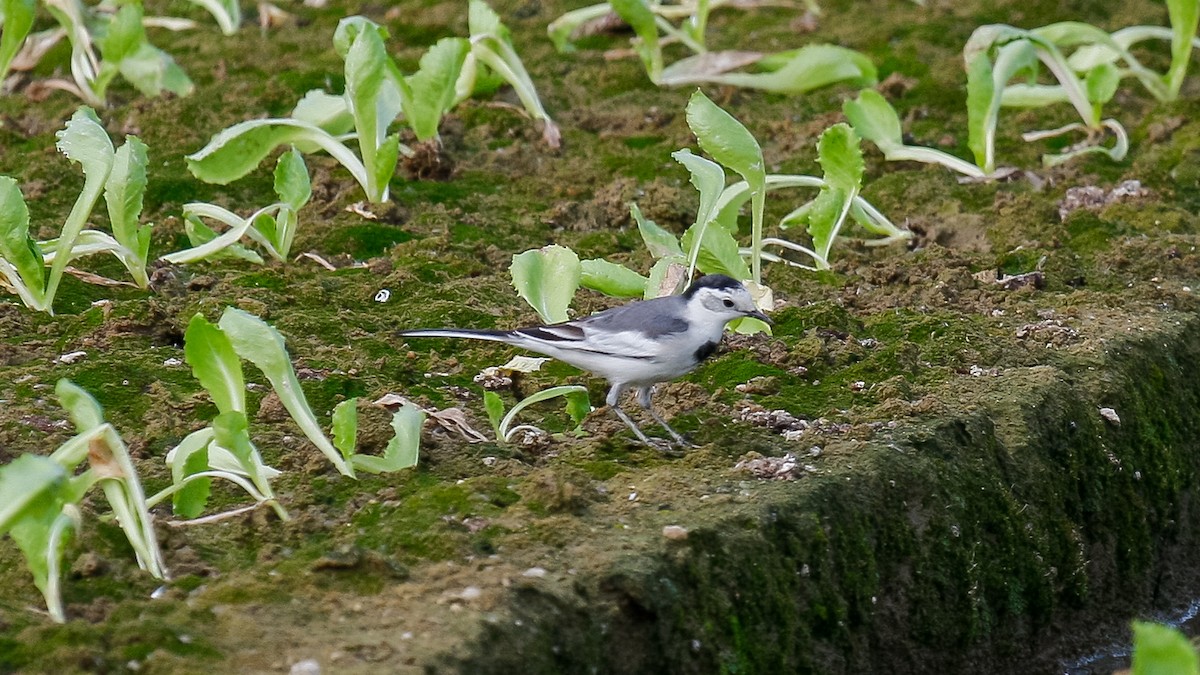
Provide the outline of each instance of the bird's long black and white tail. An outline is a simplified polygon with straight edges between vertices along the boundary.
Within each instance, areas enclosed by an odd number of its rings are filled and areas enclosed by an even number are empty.
[[[460,338],[512,343],[517,336],[511,331],[476,329],[446,329],[422,329],[401,331],[396,334],[400,337]]]

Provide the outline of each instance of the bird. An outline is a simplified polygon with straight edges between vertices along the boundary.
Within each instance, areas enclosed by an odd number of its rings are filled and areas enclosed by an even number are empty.
[[[461,338],[500,342],[548,356],[604,378],[610,384],[605,403],[642,443],[653,447],[651,440],[619,405],[621,396],[629,389],[635,390],[637,403],[681,446],[690,444],[653,410],[651,400],[654,384],[672,380],[691,371],[715,352],[730,321],[748,316],[773,325],[772,320],[757,307],[750,293],[741,282],[723,274],[708,274],[694,281],[682,294],[632,302],[577,319],[558,323],[506,330],[442,328],[399,331],[396,335],[406,338]]]

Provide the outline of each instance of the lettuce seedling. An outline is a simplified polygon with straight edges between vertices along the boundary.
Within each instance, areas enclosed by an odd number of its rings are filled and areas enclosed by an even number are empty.
[[[843,112],[859,137],[875,144],[889,161],[913,161],[941,165],[971,178],[983,179],[986,175],[980,167],[942,151],[931,148],[904,144],[900,120],[895,110],[882,94],[872,89],[863,89],[856,99],[844,101]]]
[[[81,106],[58,134],[57,148],[71,161],[80,164],[85,176],[85,184],[64,224],[59,238],[38,242],[30,237],[28,209],[14,179],[0,176],[0,280],[30,308],[51,313],[54,297],[69,262],[82,256],[105,252],[115,255],[130,272],[138,286],[145,288],[149,284],[146,271],[151,225],[140,225],[139,220],[146,183],[147,147],[135,136],[127,137],[126,143],[116,150],[91,108]],[[84,228],[101,194],[105,197],[113,234]],[[48,275],[44,270],[45,265],[51,266]]]
[[[782,93],[802,93],[841,82],[862,86],[872,86],[877,80],[876,69],[867,57],[856,51],[832,45],[811,45],[798,49],[769,54],[745,51],[708,51],[706,44],[707,17],[711,11],[720,7],[745,7],[744,4],[722,0],[677,3],[662,3],[655,0],[612,0],[568,12],[549,25],[548,32],[560,53],[573,50],[572,37],[579,32],[585,32],[588,25],[614,12],[632,28],[635,34],[633,46],[651,81],[659,86],[676,86],[706,83],[758,89]],[[666,66],[662,50],[668,43],[680,43],[694,54]],[[739,72],[735,69],[753,67],[758,72]]]
[[[1062,22],[1027,31],[1002,24],[981,26],[972,34],[963,52],[968,71],[968,116],[969,144],[980,167],[990,174],[995,169],[994,138],[1000,107],[1038,107],[1066,102],[1074,107],[1082,121],[1056,129],[1026,133],[1022,137],[1029,142],[1080,130],[1086,131],[1088,139],[1063,153],[1047,155],[1042,159],[1046,165],[1056,164],[1086,153],[1103,153],[1115,160],[1123,159],[1128,149],[1128,137],[1122,125],[1114,119],[1103,119],[1102,108],[1115,94],[1122,76],[1133,75],[1159,100],[1173,100],[1193,46],[1197,12],[1195,0],[1171,7],[1171,18],[1178,28],[1168,34],[1173,43],[1173,64],[1166,75],[1160,75],[1142,64],[1127,48],[1137,40],[1163,36],[1163,31],[1134,29],[1112,34],[1080,22]],[[1052,85],[1035,83],[1042,64],[1057,81]],[[1112,148],[1099,145],[1105,132],[1112,133],[1116,140]],[[1062,49],[1074,49],[1069,59]],[[1009,84],[1014,77],[1024,81]]]
[[[170,56],[149,42],[143,27],[153,25],[177,30],[194,26],[194,22],[168,17],[144,17],[142,3],[124,3],[115,8],[106,4],[93,8],[87,7],[77,0],[44,0],[44,4],[60,28],[39,34],[38,55],[43,54],[64,37],[71,45],[70,67],[73,81],[54,81],[58,88],[71,92],[92,107],[105,107],[107,88],[119,74],[147,96],[157,96],[166,91],[182,96],[190,94],[194,87],[189,78]],[[5,28],[0,34],[0,81],[6,77],[15,57],[27,43],[36,13],[36,0],[0,0],[0,17]],[[237,0],[190,0],[210,12],[225,35],[233,35],[242,20]]]
[[[458,96],[456,103],[479,89],[479,83],[487,77],[479,71],[479,65],[484,66],[502,80],[512,86],[530,117],[543,123],[543,140],[553,149],[561,146],[561,133],[542,105],[532,81],[511,42],[511,33],[502,23],[498,15],[482,0],[470,0],[468,10],[470,51],[465,61],[456,88]]]
[[[199,313],[192,318],[185,333],[185,357],[194,375],[212,399],[219,412],[210,425],[187,436],[166,455],[174,483],[148,500],[153,505],[171,496],[175,514],[192,519],[205,509],[213,477],[233,482],[247,492],[257,504],[270,505],[283,521],[290,517],[274,495],[271,484],[280,472],[266,465],[250,437],[241,359],[252,362],[267,378],[279,399],[305,435],[343,475],[354,477],[356,468],[373,473],[398,470],[415,465],[424,415],[412,405],[395,413],[392,424],[396,434],[381,458],[355,453],[357,426],[353,398],[338,405],[333,412],[333,442],[325,435],[305,398],[285,348],[283,337],[264,321],[241,310],[226,308],[218,324],[211,324]]]
[[[381,457],[356,453],[357,422],[356,409],[357,398],[352,398],[338,404],[333,411],[333,423],[334,444],[356,469],[370,473],[381,473],[399,471],[416,465],[419,457],[420,435],[426,416],[419,407],[407,402],[394,412],[391,423],[394,435],[385,448]]]
[[[486,69],[513,85],[530,115],[545,122],[544,136],[550,145],[558,147],[558,131],[544,110],[499,18],[480,0],[473,0],[470,5],[471,38],[443,38],[423,55],[417,73],[406,77],[387,53],[385,41],[389,34],[384,28],[359,15],[342,19],[334,35],[334,46],[344,63],[345,92],[339,96],[316,90],[308,92],[287,118],[257,119],[239,123],[216,134],[204,148],[186,157],[190,171],[205,182],[227,184],[249,173],[278,146],[290,143],[302,152],[326,151],[348,170],[373,203],[386,202],[399,155],[413,152],[399,142],[399,134],[391,131],[392,125],[401,115],[420,141],[436,140],[440,119],[454,106],[482,86]],[[347,144],[356,140],[358,154]]]
[[[159,579],[166,579],[166,573],[148,510],[148,505],[127,448],[114,428],[104,420],[102,408],[90,395],[66,379],[58,381],[56,392],[78,433],[47,457],[25,455],[0,468],[0,534],[9,533],[20,547],[52,618],[60,623],[65,621],[60,589],[61,564],[67,536],[80,525],[81,517],[79,505],[93,486],[100,485],[118,523],[134,551],[140,567]],[[89,467],[79,474],[76,469],[86,461]]]
[[[298,224],[298,212],[311,198],[311,182],[303,157],[294,146],[279,157],[275,172],[274,189],[280,201],[255,211],[245,219],[215,204],[193,202],[183,205],[186,232],[193,247],[162,256],[162,260],[174,263],[184,263],[225,255],[262,263],[262,257],[238,243],[244,236],[258,243],[272,258],[286,263]],[[202,218],[211,219],[226,226],[226,231],[219,234],[203,223]]]
[[[564,398],[568,414],[578,427],[584,419],[593,409],[590,403],[586,387],[574,385],[552,387],[535,393],[519,401],[505,414],[503,399],[493,391],[484,391],[484,405],[498,443],[505,443],[511,440],[513,435],[523,429],[541,431],[530,425],[512,426],[517,414],[530,405],[559,397]]]

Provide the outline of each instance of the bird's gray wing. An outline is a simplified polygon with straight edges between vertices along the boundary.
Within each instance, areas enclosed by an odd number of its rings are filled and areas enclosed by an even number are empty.
[[[605,354],[632,359],[655,359],[663,353],[664,345],[662,339],[687,330],[688,324],[682,317],[677,303],[665,302],[674,298],[664,298],[649,301],[637,302],[615,308],[573,321],[516,330],[514,334],[556,349]]]
[[[665,338],[672,334],[685,332],[689,327],[683,311],[686,306],[686,301],[679,297],[673,296],[643,301],[635,302],[586,317],[576,322],[586,329],[600,333],[639,333],[646,338],[655,339]]]

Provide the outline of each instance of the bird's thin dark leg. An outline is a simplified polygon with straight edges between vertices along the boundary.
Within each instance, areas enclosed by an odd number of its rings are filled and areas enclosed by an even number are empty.
[[[610,408],[635,434],[640,441],[645,444],[653,447],[653,443],[640,429],[636,424],[619,406],[619,399],[625,387],[618,385],[613,385],[606,398],[606,403]]]
[[[682,435],[677,432],[660,416],[652,409],[651,399],[653,388],[650,386],[644,386],[637,389],[637,400],[640,406],[671,435],[674,440],[681,445],[686,446],[692,446]]]

